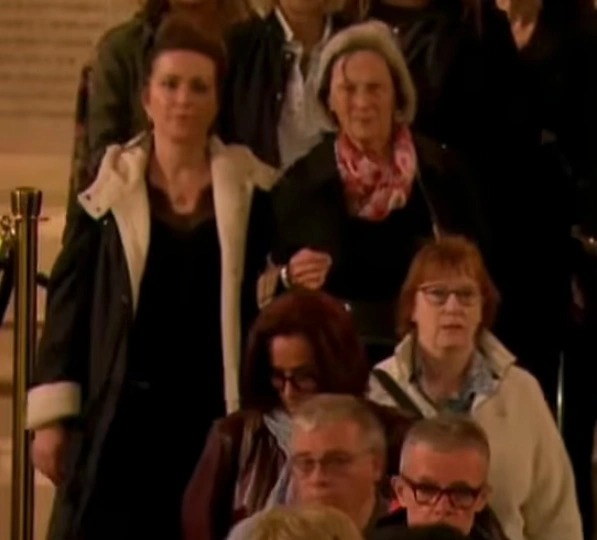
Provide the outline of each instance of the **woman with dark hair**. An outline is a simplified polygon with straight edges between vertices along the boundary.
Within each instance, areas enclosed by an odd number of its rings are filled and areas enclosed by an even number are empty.
[[[246,145],[264,162],[281,169],[285,169],[309,151],[321,139],[321,133],[328,125],[317,104],[314,80],[322,49],[333,34],[348,24],[344,12],[346,0],[249,0],[252,7],[260,15],[236,26],[230,33],[227,43],[230,56],[231,69],[227,81],[225,95],[227,106],[222,112],[219,129],[224,140]]]
[[[265,508],[286,502],[289,494],[287,463],[291,416],[301,402],[316,393],[350,394],[363,397],[367,389],[368,365],[350,314],[342,303],[323,293],[302,290],[289,292],[277,298],[262,311],[251,330],[245,361],[241,373],[241,410],[215,423],[184,498],[183,513],[185,540],[219,540],[225,537],[235,523]],[[400,451],[402,439],[410,421],[391,410],[379,408],[372,404],[387,428],[389,447],[388,455],[394,462]]]
[[[162,26],[149,53],[142,101],[153,128],[123,145],[109,146],[93,185],[78,197],[77,214],[50,277],[45,325],[28,400],[28,428],[34,431],[33,464],[58,487],[49,538],[53,540],[124,538],[180,538],[180,508],[182,495],[213,420],[238,407],[238,385],[242,329],[257,311],[254,288],[268,249],[269,224],[264,221],[265,190],[275,181],[276,172],[262,164],[244,147],[227,146],[211,134],[218,113],[219,95],[225,71],[225,54],[221,44],[199,35],[185,22],[174,18]]]
[[[106,148],[109,144],[123,144],[148,127],[148,119],[140,98],[143,82],[144,66],[161,22],[168,13],[177,13],[196,25],[202,33],[213,35],[214,39],[223,39],[224,32],[231,26],[249,17],[251,12],[245,0],[146,0],[143,7],[130,19],[106,32],[99,40],[93,61],[83,70],[77,115],[77,131],[69,198],[69,216],[76,205],[76,195],[88,186],[93,180]]]
[[[110,30],[101,38],[97,47],[97,57],[92,69],[89,109],[88,144],[92,163],[98,163],[107,145],[126,142],[147,126],[147,118],[139,97],[143,82],[143,68],[160,24],[167,13],[179,14],[193,24],[204,34],[210,34],[215,40],[222,39],[225,29],[249,16],[250,12],[244,0],[147,0],[145,6],[130,20]]]

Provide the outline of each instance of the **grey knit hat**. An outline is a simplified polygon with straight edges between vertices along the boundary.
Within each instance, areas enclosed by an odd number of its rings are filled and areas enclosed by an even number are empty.
[[[315,88],[319,96],[324,86],[329,85],[331,69],[336,60],[345,54],[363,50],[374,51],[386,60],[394,78],[399,83],[401,101],[398,103],[397,118],[404,124],[411,124],[415,117],[416,111],[416,91],[402,51],[398,47],[395,36],[387,25],[379,21],[369,21],[353,25],[335,34],[328,42],[322,51],[319,65],[315,80]],[[327,109],[327,104],[323,104]]]

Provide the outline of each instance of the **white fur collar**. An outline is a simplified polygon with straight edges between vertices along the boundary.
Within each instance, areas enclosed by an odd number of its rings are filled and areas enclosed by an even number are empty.
[[[138,188],[144,182],[151,144],[151,133],[143,132],[129,142],[123,145],[111,145],[107,149],[94,182],[88,189],[79,195],[79,203],[93,219],[99,219],[107,213],[119,199]],[[245,183],[269,192],[279,176],[278,171],[258,160],[247,147],[239,145],[225,145],[218,137],[212,137],[210,141],[212,180],[215,186],[224,175],[232,175],[240,183]]]

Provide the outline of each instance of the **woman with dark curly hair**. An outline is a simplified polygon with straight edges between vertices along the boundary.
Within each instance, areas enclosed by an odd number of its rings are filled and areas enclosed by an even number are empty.
[[[185,540],[219,540],[225,537],[235,523],[265,508],[284,503],[288,494],[288,471],[286,467],[290,432],[290,418],[304,400],[318,393],[347,394],[363,397],[367,388],[368,364],[350,314],[342,303],[321,292],[294,290],[277,298],[262,311],[251,330],[244,365],[241,371],[241,410],[216,422],[208,438],[205,449],[185,494],[183,505],[183,527]],[[404,434],[411,421],[393,411],[371,404],[387,427],[389,456],[398,456]]]

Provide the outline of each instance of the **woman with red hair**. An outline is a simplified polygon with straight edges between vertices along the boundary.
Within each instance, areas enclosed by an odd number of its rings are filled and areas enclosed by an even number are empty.
[[[397,406],[424,417],[432,417],[443,411],[471,415],[487,433],[491,450],[489,481],[491,492],[489,502],[510,540],[547,540],[557,538],[581,540],[582,530],[570,462],[553,418],[537,381],[530,373],[516,365],[516,358],[489,332],[497,311],[498,295],[477,248],[463,237],[447,236],[424,246],[414,258],[401,292],[398,314],[399,331],[403,338],[395,350],[395,354],[381,363],[372,372],[370,398],[381,404]]]

